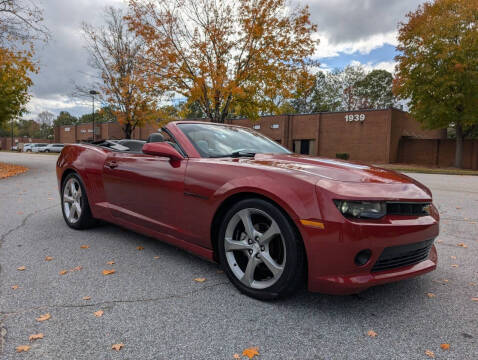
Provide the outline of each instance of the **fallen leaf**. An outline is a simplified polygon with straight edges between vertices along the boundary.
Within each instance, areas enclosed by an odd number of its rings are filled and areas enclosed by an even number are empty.
[[[437,240],[437,243],[442,243],[444,241],[440,240]]]
[[[478,284],[474,282],[470,282],[469,285],[471,286],[475,286]]]
[[[30,350],[31,346],[25,345],[21,345],[16,347],[16,351],[17,353],[24,352],[28,352]]]
[[[194,281],[201,283],[205,282],[206,280],[206,278],[195,278]]]
[[[246,356],[250,359],[254,358],[257,354],[257,356],[259,355],[258,348],[259,347],[253,347],[243,350],[242,356]]]
[[[85,300],[89,300],[92,298],[89,296],[85,296],[81,299]]]
[[[450,348],[450,344],[444,343],[440,345],[440,348],[444,350],[448,350]]]
[[[123,343],[120,343],[112,345],[112,349],[117,350],[115,351],[120,351],[122,347],[123,349],[124,345]]]
[[[50,256],[46,256],[45,261],[50,261],[54,259],[54,258]]]
[[[115,261],[108,261],[107,263],[108,265],[112,265],[115,264]]]
[[[138,246],[135,248],[139,251],[144,250],[144,247],[140,246]]]
[[[159,259],[159,256],[155,256],[152,258],[156,259]]]
[[[426,350],[425,353],[426,355],[432,358],[435,358],[435,356],[434,352],[430,350]]]
[[[451,259],[457,259],[457,257],[455,256],[451,256]]]
[[[94,311],[94,315],[97,317],[101,317],[103,315],[104,311],[100,310],[99,310],[95,312]]]
[[[78,266],[74,268],[70,271],[78,271],[82,270],[82,266]]]
[[[235,359],[240,359],[240,355],[236,353],[233,355],[234,360]]]
[[[49,197],[48,196],[48,200],[53,200],[53,198]]]
[[[14,290],[18,289],[19,286],[18,285],[14,285],[10,287]]]
[[[45,314],[40,316],[41,317],[39,317],[35,319],[39,322],[42,322],[47,320],[51,318],[51,315],[48,313]]]
[[[369,330],[367,333],[367,335],[374,338],[375,337],[378,335],[374,330]]]
[[[80,248],[83,249],[88,249],[89,247],[89,245],[81,245]]]
[[[456,209],[461,209],[461,207],[456,207]]]
[[[26,266],[21,266],[17,268],[17,270],[22,271],[26,270]]]
[[[452,264],[451,267],[456,268],[458,267],[458,264]]]
[[[467,245],[464,243],[458,243],[457,246],[460,247],[467,248]]]
[[[478,302],[478,297],[474,297],[473,296],[472,301]]]
[[[17,214],[19,215],[23,215],[23,212],[22,211],[18,211]]]
[[[44,336],[43,333],[38,333],[40,334],[34,334],[29,336],[29,340],[31,341],[39,339],[43,339]]]
[[[427,296],[430,298],[432,298],[436,296],[434,293],[427,293]]]
[[[225,272],[222,270],[217,270],[216,273],[219,274],[221,274]]]
[[[103,275],[108,275],[113,274],[117,271],[113,270],[115,269],[107,270],[106,269],[102,271]]]
[[[68,273],[68,270],[61,270],[59,273],[60,275],[64,275]]]

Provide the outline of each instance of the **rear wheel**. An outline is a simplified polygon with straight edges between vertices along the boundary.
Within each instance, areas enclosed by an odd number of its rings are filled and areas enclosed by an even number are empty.
[[[75,229],[85,229],[94,226],[97,222],[97,220],[93,218],[89,205],[85,189],[79,176],[75,173],[71,173],[63,180],[61,196],[63,217],[68,226]]]
[[[304,251],[300,237],[288,218],[279,208],[267,201],[260,199],[246,199],[235,204],[226,214],[223,220],[219,234],[219,256],[226,273],[233,284],[242,292],[252,297],[264,300],[268,300],[286,296],[292,293],[303,283],[304,265]]]

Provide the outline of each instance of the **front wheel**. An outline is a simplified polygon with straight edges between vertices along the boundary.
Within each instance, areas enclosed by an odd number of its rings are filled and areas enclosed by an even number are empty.
[[[93,217],[90,209],[86,192],[80,177],[75,173],[69,173],[64,180],[62,185],[61,200],[63,217],[68,226],[75,229],[85,229],[93,226],[98,222]]]
[[[232,283],[242,292],[249,296],[263,300],[269,300],[287,296],[295,291],[303,282],[305,259],[303,245],[299,235],[289,219],[278,207],[267,201],[260,199],[246,199],[237,203],[226,213],[220,229],[218,246],[220,261]]]

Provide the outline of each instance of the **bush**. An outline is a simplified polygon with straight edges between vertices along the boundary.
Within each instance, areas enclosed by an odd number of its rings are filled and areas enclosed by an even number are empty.
[[[336,153],[336,158],[346,160],[348,160],[350,156],[349,155],[348,153]]]

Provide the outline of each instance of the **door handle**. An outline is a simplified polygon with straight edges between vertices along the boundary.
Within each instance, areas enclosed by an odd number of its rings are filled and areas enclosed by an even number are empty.
[[[109,161],[105,163],[106,166],[112,169],[117,167],[118,166],[117,162],[113,161]]]

